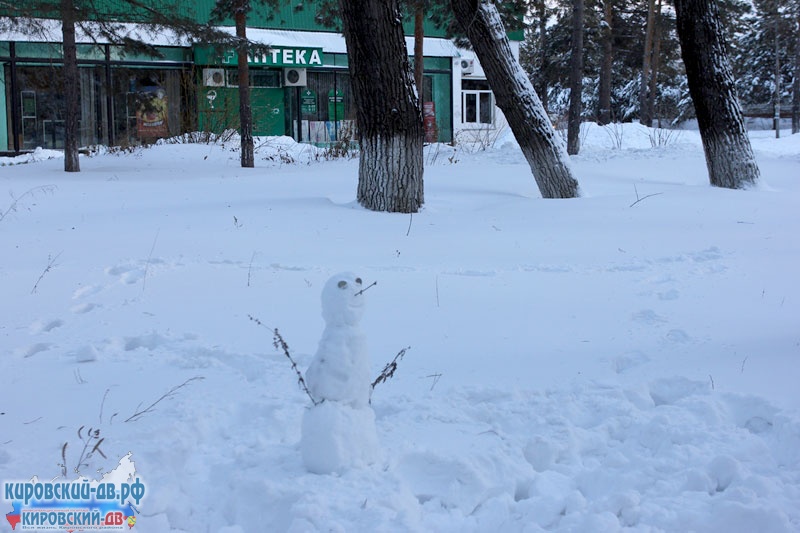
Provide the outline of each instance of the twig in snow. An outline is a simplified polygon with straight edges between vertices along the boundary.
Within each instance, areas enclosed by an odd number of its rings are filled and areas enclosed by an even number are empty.
[[[713,381],[713,376],[710,374],[709,373],[710,382],[712,390],[716,389],[715,388],[714,379]]]
[[[635,184],[634,183],[634,187],[637,199],[634,203],[633,203],[628,207],[632,207],[634,206],[640,202],[650,197],[656,196],[662,194],[661,192],[649,194],[645,196],[639,198],[638,191]]]
[[[33,195],[37,192],[51,192],[56,189],[56,185],[45,185],[31,188],[18,197],[14,197],[13,194],[11,196],[13,200],[9,207],[4,211],[0,215],[0,223],[10,212],[15,212],[20,201],[27,196]]]
[[[143,276],[142,291],[143,293],[145,291],[146,283],[147,276],[153,252],[156,245],[157,240],[160,233],[160,229],[158,229],[153,241],[146,263],[144,272]]]
[[[742,362],[741,367],[741,373],[745,372],[744,371],[745,364],[749,356],[745,356]]]
[[[413,213],[410,213],[408,229],[407,230],[406,236],[409,236],[413,220]]]
[[[104,404],[108,394],[110,391],[110,389],[106,389],[106,390],[103,396],[100,407],[99,418],[100,423],[102,423],[103,412]]]
[[[181,384],[173,387],[168,391],[144,409],[138,410],[138,406],[136,412],[124,421],[125,422],[134,421],[146,414],[153,411],[153,408],[159,403],[165,399],[172,396],[180,389],[188,385],[190,382],[205,379],[201,376],[196,376],[186,380],[186,381]]]
[[[41,274],[34,285],[31,291],[31,294],[35,294],[37,292],[39,284],[47,273],[55,266],[55,262],[60,256],[64,251],[58,253],[55,257],[48,256],[48,263],[46,267]]]
[[[432,378],[433,380],[430,390],[431,391],[433,390],[442,376],[441,372],[429,375],[425,377],[428,378]]]
[[[251,277],[252,265],[257,252],[254,251],[251,257],[251,259],[248,267],[247,282],[247,287],[250,287],[251,279]]]

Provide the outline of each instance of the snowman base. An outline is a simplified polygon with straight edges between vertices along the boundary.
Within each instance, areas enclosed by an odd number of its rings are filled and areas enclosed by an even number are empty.
[[[341,473],[352,467],[366,466],[375,462],[378,458],[379,449],[375,424],[375,415],[371,407],[356,408],[334,401],[327,400],[305,411],[302,422],[301,450],[304,463],[309,472],[319,474]]]

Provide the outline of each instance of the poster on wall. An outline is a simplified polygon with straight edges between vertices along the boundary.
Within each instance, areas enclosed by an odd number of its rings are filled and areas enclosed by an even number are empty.
[[[433,143],[438,141],[438,130],[436,120],[435,104],[432,102],[424,102],[423,107],[423,121],[425,140],[426,143]]]
[[[328,120],[335,121],[342,120],[344,117],[344,93],[340,90],[334,90],[332,89],[328,91]]]
[[[317,112],[317,96],[315,92],[310,89],[304,89],[301,94],[301,111],[303,115],[311,115],[316,116]]]
[[[166,93],[161,87],[146,87],[137,94],[138,108],[136,112],[137,131],[139,138],[160,138],[169,136],[168,117],[168,105]]]

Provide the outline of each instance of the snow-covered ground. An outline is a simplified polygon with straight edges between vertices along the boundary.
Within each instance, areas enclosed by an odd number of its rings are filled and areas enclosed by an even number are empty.
[[[656,149],[649,142],[659,132],[628,126],[587,127],[581,155],[571,158],[584,197],[572,200],[542,200],[520,151],[508,135],[484,151],[438,146],[427,147],[425,209],[416,215],[370,213],[354,203],[358,160],[325,161],[316,150],[281,139],[263,139],[254,169],[240,169],[236,143],[159,145],[145,150],[82,157],[80,174],[64,174],[62,161],[46,151],[0,162],[0,430],[0,481],[60,477],[63,443],[69,471],[75,468],[89,427],[105,439],[81,472],[109,471],[129,452],[147,489],[134,530],[146,532],[379,531],[538,531],[797,532],[800,522],[800,135],[752,134],[763,182],[753,191],[710,188],[698,133],[684,130]],[[380,450],[378,463],[328,476],[307,473],[300,452],[301,420],[310,403],[282,351],[273,348],[270,328],[278,328],[302,371],[312,362],[323,328],[319,295],[326,280],[339,271],[353,271],[369,285],[362,324],[375,376],[402,348],[409,347],[393,379],[377,386],[372,397]]]

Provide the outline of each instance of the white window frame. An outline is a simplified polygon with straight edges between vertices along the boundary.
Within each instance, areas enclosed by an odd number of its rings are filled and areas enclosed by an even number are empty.
[[[461,90],[461,124],[464,125],[480,127],[494,126],[495,122],[495,103],[492,91],[488,90]],[[489,95],[489,110],[490,122],[481,122],[482,112],[481,95]],[[472,94],[475,98],[475,121],[468,120],[467,113],[467,97]]]

